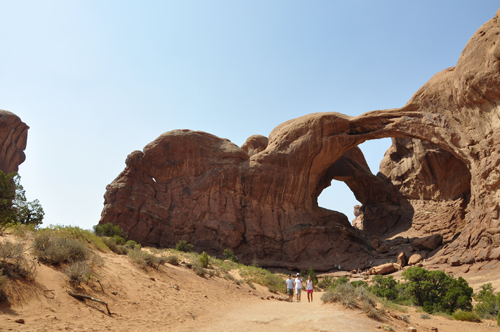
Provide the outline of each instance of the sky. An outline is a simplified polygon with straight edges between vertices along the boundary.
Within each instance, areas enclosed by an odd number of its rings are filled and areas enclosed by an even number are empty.
[[[98,0],[50,1],[0,0],[0,108],[17,114],[29,127],[26,161],[18,168],[28,200],[39,199],[45,211],[44,225],[72,225],[87,229],[98,223],[103,206],[105,188],[124,168],[127,154],[142,148],[164,132],[176,129],[201,130],[230,140],[240,146],[253,134],[269,135],[273,128],[285,121],[311,113],[333,111],[355,116],[373,110],[400,107],[435,73],[455,65],[464,46],[478,28],[494,16],[499,6],[498,0],[343,1],[211,0],[156,1]],[[344,183],[335,181],[318,198],[319,205],[346,214],[351,221],[356,198]],[[372,170],[376,175],[381,159],[392,141],[388,138],[366,142],[360,146]]]

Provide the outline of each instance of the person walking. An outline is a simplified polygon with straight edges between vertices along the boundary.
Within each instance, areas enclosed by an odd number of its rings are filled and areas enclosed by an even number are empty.
[[[303,280],[300,275],[300,273],[297,273],[295,281],[294,280],[295,285],[295,289],[297,296],[297,302],[300,302],[301,300],[301,296],[302,284]]]
[[[289,294],[289,302],[293,302],[293,297],[294,281],[289,273],[288,278],[287,280],[286,278],[287,291],[288,296]]]
[[[314,284],[314,283],[311,276],[309,276],[307,281],[306,284],[306,289],[308,300],[308,302],[312,302],[313,300],[313,293],[315,289]]]

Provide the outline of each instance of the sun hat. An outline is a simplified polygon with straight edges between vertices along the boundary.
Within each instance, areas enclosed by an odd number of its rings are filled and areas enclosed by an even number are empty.
[[[300,273],[295,274],[298,276],[300,276]]]

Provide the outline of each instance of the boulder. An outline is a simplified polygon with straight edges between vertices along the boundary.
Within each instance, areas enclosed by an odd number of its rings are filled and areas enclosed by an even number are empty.
[[[384,243],[380,245],[376,250],[377,252],[384,253],[390,250],[390,246],[386,243]]]
[[[397,269],[394,263],[387,263],[378,266],[372,267],[369,272],[370,275],[383,275],[391,273],[396,271]]]
[[[408,261],[408,265],[412,266],[418,263],[423,259],[421,255],[419,254],[414,254],[412,255],[411,255]]]
[[[404,267],[406,264],[406,256],[404,252],[402,252],[397,256],[396,263],[398,264],[402,267]]]
[[[440,234],[435,234],[433,235],[421,238],[416,238],[413,242],[414,245],[421,249],[432,250],[433,250],[440,246],[442,242],[443,238]]]
[[[455,255],[453,256],[448,259],[448,263],[452,266],[460,266],[462,264],[458,255]]]

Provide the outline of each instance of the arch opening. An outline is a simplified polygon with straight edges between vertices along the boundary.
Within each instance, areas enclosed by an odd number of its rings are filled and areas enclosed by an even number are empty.
[[[441,233],[445,242],[449,242],[465,227],[465,213],[470,200],[471,175],[467,165],[452,153],[431,142],[414,138],[397,137],[391,139],[387,138],[375,145],[369,141],[351,149],[324,171],[319,179],[316,191],[317,206],[335,210],[344,213],[352,223],[354,216],[354,205],[361,203],[362,227],[365,231],[381,236],[387,237],[407,231],[428,234]],[[339,209],[339,204],[331,204],[338,201],[337,195],[344,195],[346,203]],[[371,166],[369,166],[360,147],[368,151]],[[371,170],[378,162],[379,166],[375,176]],[[334,180],[345,182],[345,186],[335,184]],[[335,188],[327,190],[333,181]],[[355,221],[359,226],[359,219]],[[378,145],[383,148],[374,148]]]

